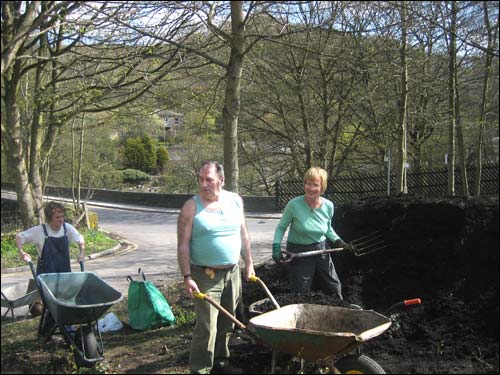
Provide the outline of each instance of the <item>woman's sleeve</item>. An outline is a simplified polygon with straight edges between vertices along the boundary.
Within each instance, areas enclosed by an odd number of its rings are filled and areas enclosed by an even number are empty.
[[[275,230],[274,238],[273,240],[273,244],[281,244],[281,242],[288,227],[292,219],[292,209],[288,203],[285,208],[281,218]]]
[[[330,209],[328,221],[327,231],[325,235],[332,244],[336,242],[336,241],[340,239],[340,236],[333,230],[332,223],[334,211],[334,207],[332,202]]]
[[[80,243],[84,242],[84,238],[77,230],[73,225],[66,223],[66,225],[68,229],[68,238],[71,244],[72,243]]]

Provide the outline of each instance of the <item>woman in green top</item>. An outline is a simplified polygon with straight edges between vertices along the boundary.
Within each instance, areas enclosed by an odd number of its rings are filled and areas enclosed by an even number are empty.
[[[296,253],[315,250],[325,249],[326,238],[337,248],[348,249],[349,245],[342,241],[333,229],[331,223],[334,212],[333,202],[321,196],[327,188],[327,172],[323,169],[314,166],[306,172],[304,179],[304,195],[294,198],[288,202],[281,219],[275,231],[273,243],[273,259],[277,262],[283,262],[281,255],[281,242],[288,227],[290,227],[287,239],[286,251]],[[300,293],[309,291],[315,274],[320,282],[321,289],[329,294],[336,295],[342,300],[341,285],[332,260],[329,253],[319,255],[294,259],[287,264],[290,287],[293,292]]]

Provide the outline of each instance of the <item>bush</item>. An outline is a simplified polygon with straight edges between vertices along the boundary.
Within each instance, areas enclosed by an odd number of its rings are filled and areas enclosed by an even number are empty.
[[[156,159],[158,173],[159,172],[164,172],[165,169],[170,158],[169,155],[168,151],[165,147],[161,146],[159,146],[156,151],[157,155],[157,161]]]
[[[154,173],[157,168],[157,164],[156,146],[152,138],[144,134],[142,137],[128,138],[123,142],[123,152],[124,166],[131,169],[135,169],[150,173]]]
[[[135,169],[126,169],[122,171],[123,177],[124,182],[135,184],[143,184],[143,183],[151,180],[151,176],[148,174],[139,170]]]
[[[94,184],[96,188],[102,188],[111,189],[116,187],[123,183],[124,177],[122,171],[116,170],[108,170],[103,172],[101,171],[96,172],[95,177]]]

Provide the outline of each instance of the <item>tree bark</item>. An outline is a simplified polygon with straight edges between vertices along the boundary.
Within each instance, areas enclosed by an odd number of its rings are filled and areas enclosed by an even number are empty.
[[[226,69],[227,73],[227,81],[225,95],[225,103],[223,111],[224,137],[224,159],[226,179],[226,188],[231,191],[238,192],[239,167],[238,164],[238,120],[240,109],[240,95],[241,81],[243,66],[243,51],[246,38],[246,34],[243,13],[243,1],[231,1],[231,21],[232,35],[230,59]]]
[[[481,192],[482,164],[482,157],[484,138],[484,133],[486,117],[486,104],[489,82],[489,77],[491,73],[493,54],[486,52],[485,55],[485,60],[484,75],[482,93],[481,112],[479,122],[479,130],[477,147],[476,171],[474,185],[474,195],[479,196]],[[483,0],[484,19],[488,37],[487,51],[491,51],[493,47],[493,30],[489,22],[488,7],[487,2]]]
[[[455,108],[456,96],[455,98],[456,90],[455,74],[456,66],[456,27],[457,9],[456,2],[451,2],[451,22],[449,34],[450,39],[449,54],[448,86],[449,98],[449,116],[448,139],[448,155],[447,159],[448,179],[448,194],[454,197],[455,193],[455,135],[456,117]]]
[[[4,86],[6,107],[10,109],[6,111],[5,122],[5,130],[2,124],[2,136],[7,145],[7,158],[8,168],[13,171],[17,199],[24,228],[28,228],[34,224],[35,218],[33,209],[34,205],[32,195],[31,186],[29,182],[28,172],[24,156],[24,149],[22,139],[22,131],[20,119],[20,111],[18,102],[20,81],[20,72],[21,68],[20,63],[15,62],[10,73],[9,78],[3,81]]]
[[[458,151],[461,171],[462,176],[463,196],[469,196],[468,176],[467,169],[467,160],[464,140],[462,128],[462,124],[460,116],[460,106],[459,93],[457,71],[455,71],[456,97],[455,105],[456,125],[456,130]]]
[[[406,168],[407,160],[407,123],[406,119],[408,90],[408,77],[407,54],[407,36],[406,13],[406,3],[404,0],[401,4],[400,16],[401,20],[401,46],[400,50],[401,76],[401,91],[399,101],[399,133],[398,144],[399,148],[398,157],[397,184],[397,192],[407,194]]]

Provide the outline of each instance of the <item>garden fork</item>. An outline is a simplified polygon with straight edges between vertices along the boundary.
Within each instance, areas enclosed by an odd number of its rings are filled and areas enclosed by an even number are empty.
[[[353,247],[353,254],[356,256],[361,256],[369,254],[383,249],[389,247],[384,241],[383,237],[383,233],[379,231],[376,231],[351,241],[350,243]]]
[[[351,252],[356,256],[362,256],[377,251],[381,250],[387,247],[382,237],[382,233],[380,231],[376,231],[356,239],[350,242],[349,244],[352,249]],[[344,251],[344,248],[333,248],[331,249],[325,249],[296,253],[286,251],[282,251],[281,254],[280,263],[287,263],[295,259],[319,255],[328,253]]]

